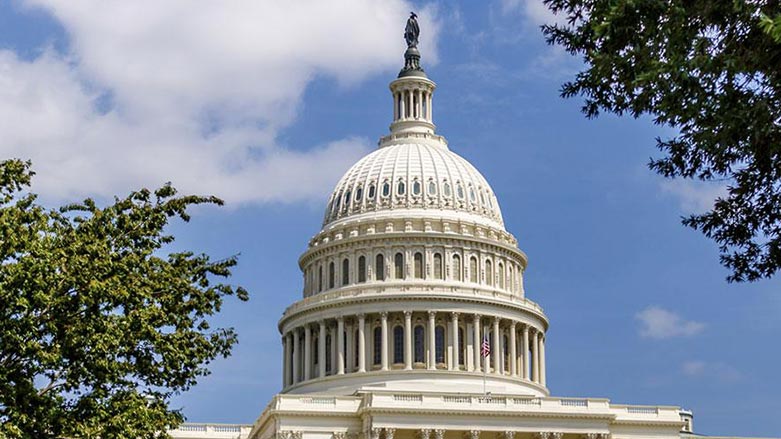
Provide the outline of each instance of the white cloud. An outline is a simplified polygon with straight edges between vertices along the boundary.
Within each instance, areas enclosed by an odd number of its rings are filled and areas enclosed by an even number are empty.
[[[170,180],[184,192],[212,193],[236,202],[294,201],[322,195],[351,163],[368,150],[369,141],[351,137],[310,146],[304,151],[291,150],[277,141],[279,132],[294,124],[306,85],[319,75],[348,87],[376,73],[394,71],[401,66],[404,47],[402,31],[411,4],[403,0],[275,2],[228,0],[224,2],[89,0],[28,0],[24,5],[48,10],[64,27],[70,39],[70,53],[64,55],[48,50],[32,61],[23,60],[7,49],[0,53],[0,157],[32,158],[37,174],[34,189],[50,197],[109,196],[142,186],[154,186]],[[421,48],[427,65],[436,64],[439,26],[436,8],[428,5],[418,12],[421,23]]]
[[[681,366],[681,370],[684,375],[693,378],[699,378],[717,381],[723,383],[727,383],[739,381],[743,376],[737,369],[725,363],[719,362],[708,362],[697,360],[684,361]]]
[[[713,183],[676,178],[671,180],[664,180],[660,183],[660,187],[663,192],[672,195],[678,199],[680,207],[683,211],[690,213],[700,213],[705,212],[713,208],[714,202],[717,198],[727,196],[727,190],[726,185]]]
[[[705,328],[705,324],[700,322],[685,320],[678,315],[672,312],[657,306],[650,306],[645,309],[637,313],[635,317],[641,322],[640,335],[649,338],[662,339],[680,336],[690,336],[698,334]]]
[[[501,9],[503,14],[521,13],[531,24],[539,26],[545,24],[566,24],[565,17],[555,14],[544,4],[542,0],[501,0]]]

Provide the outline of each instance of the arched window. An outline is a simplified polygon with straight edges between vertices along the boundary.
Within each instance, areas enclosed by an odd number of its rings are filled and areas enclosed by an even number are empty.
[[[452,268],[453,272],[453,278],[458,281],[462,281],[462,272],[461,259],[459,255],[455,254],[452,258],[452,262],[453,266]]]
[[[404,335],[402,326],[395,326],[393,332],[393,347],[394,351],[393,358],[393,363],[395,364],[404,363],[404,345],[403,341]]]
[[[351,199],[351,191],[348,190],[345,194],[343,207],[345,211],[348,209]]]
[[[317,280],[318,286],[318,292],[322,291],[323,287],[323,268],[321,264],[318,268],[318,282]]]
[[[412,191],[413,195],[420,195],[421,191],[421,186],[420,181],[414,179],[412,187]]]
[[[358,282],[361,283],[366,282],[366,260],[365,256],[360,256],[358,259]]]
[[[385,279],[385,271],[384,256],[381,254],[377,254],[375,260],[375,280],[381,281]]]
[[[422,325],[417,325],[414,329],[414,342],[413,340],[414,348],[414,363],[425,363],[425,341],[424,337],[425,333],[424,329]]]
[[[383,184],[382,189],[382,197],[388,197],[390,194],[390,183],[387,181],[386,180]]]
[[[485,270],[486,284],[490,286],[492,286],[494,281],[494,273],[492,267],[492,263],[490,260],[486,260],[485,263]]]
[[[334,207],[334,211],[338,211],[341,205],[342,192],[341,194],[341,192],[337,195]]]
[[[404,279],[404,255],[400,252],[395,254],[394,259],[394,275],[395,279]]]
[[[474,203],[475,203],[476,200],[475,193],[474,189],[471,187],[469,187],[469,197],[471,202]]]
[[[332,369],[332,350],[331,343],[332,345],[331,338],[332,340],[331,334],[326,334],[325,351],[326,369],[326,373],[330,373]]]
[[[431,180],[428,185],[428,194],[432,196],[436,195],[437,191],[437,187],[436,183],[432,180]]]
[[[399,180],[397,187],[397,194],[399,195],[403,195],[405,194],[406,186],[404,182],[405,181]]]
[[[504,289],[505,285],[505,275],[504,266],[501,262],[497,265],[498,271],[499,288]]]
[[[434,271],[434,277],[437,279],[443,279],[442,257],[440,253],[435,253],[433,257]]]
[[[470,259],[469,272],[470,270],[470,282],[475,283],[479,282],[478,281],[478,270],[477,261],[476,257],[472,256]]]
[[[482,205],[483,205],[487,204],[485,203],[485,199],[484,195],[482,191],[480,191],[480,201]]]
[[[435,353],[435,359],[436,363],[445,363],[445,328],[442,326],[436,326],[435,331],[435,346],[436,344]]]
[[[488,193],[487,196],[489,207],[493,208],[493,206],[492,197],[490,193]]]
[[[422,279],[423,277],[423,257],[422,253],[418,252],[414,254],[414,277],[417,279]]]
[[[360,187],[356,188],[355,197],[355,201],[360,203],[363,193],[362,187],[358,186]]]
[[[329,265],[329,282],[328,280],[329,289],[334,288],[335,284],[335,266],[333,261]]]
[[[343,286],[349,284],[349,259],[345,258],[342,263],[342,276],[341,283]]]
[[[459,183],[457,183],[456,192],[457,190],[457,195],[459,199],[464,199],[464,191],[462,185]]]
[[[459,339],[458,348],[458,361],[459,365],[463,366],[465,364],[464,360],[465,352],[465,341],[463,328],[458,327],[458,341]]]
[[[381,349],[382,345],[381,340],[381,327],[375,327],[373,334],[374,341],[373,346],[373,364],[378,366],[381,362]]]
[[[376,194],[376,188],[373,182],[372,184],[370,184],[368,191],[368,198],[369,200],[373,200]]]
[[[447,182],[445,182],[443,186],[443,192],[446,197],[450,197],[451,195],[451,188],[449,183]]]

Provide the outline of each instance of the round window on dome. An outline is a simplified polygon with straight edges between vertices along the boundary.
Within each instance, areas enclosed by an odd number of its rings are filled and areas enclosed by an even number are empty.
[[[429,180],[428,190],[428,194],[432,196],[436,195],[437,191],[437,187],[435,182],[432,179],[430,182]]]
[[[403,195],[405,194],[406,186],[404,182],[400,180],[398,183],[397,190],[397,194],[399,195]]]
[[[421,193],[422,187],[421,189],[421,184],[418,180],[414,180],[412,186],[412,191],[413,195],[420,195]]]

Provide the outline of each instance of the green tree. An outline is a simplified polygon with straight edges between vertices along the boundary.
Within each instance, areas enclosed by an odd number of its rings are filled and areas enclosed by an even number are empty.
[[[215,197],[179,196],[169,184],[153,192],[143,189],[100,209],[92,199],[53,210],[37,204],[35,195],[25,191],[33,176],[28,163],[11,160],[0,162],[0,438],[166,438],[165,430],[182,423],[182,415],[168,408],[169,398],[193,386],[199,377],[208,374],[207,364],[218,356],[227,356],[238,338],[232,329],[210,329],[209,317],[220,310],[224,297],[234,295],[243,301],[249,298],[244,288],[215,283],[215,278],[227,278],[237,258],[233,257],[214,262],[207,255],[188,252],[161,254],[174,238],[165,232],[170,219],[188,220],[187,207],[199,204],[223,204]]]
[[[560,17],[566,17],[565,24],[542,26],[548,43],[560,45],[571,54],[582,57],[585,68],[561,88],[563,97],[583,96],[583,112],[591,119],[602,111],[635,116],[650,115],[657,124],[675,128],[677,134],[669,139],[655,139],[664,156],[650,161],[649,168],[666,177],[723,182],[727,187],[727,195],[716,200],[711,211],[683,218],[684,224],[701,232],[719,245],[721,263],[730,270],[727,281],[752,281],[773,276],[781,267],[781,11],[778,0],[755,1],[737,0],[544,0],[545,4]]]

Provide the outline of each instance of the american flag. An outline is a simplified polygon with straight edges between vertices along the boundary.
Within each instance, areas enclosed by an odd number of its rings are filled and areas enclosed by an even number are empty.
[[[481,354],[484,358],[489,356],[491,352],[491,349],[489,341],[487,334],[483,339],[481,347]]]

